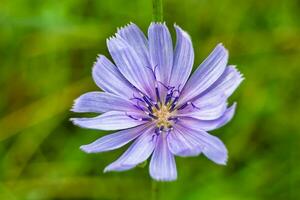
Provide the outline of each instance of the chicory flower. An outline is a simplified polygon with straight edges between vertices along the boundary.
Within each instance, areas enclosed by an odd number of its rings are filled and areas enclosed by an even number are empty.
[[[116,35],[107,40],[107,45],[114,62],[109,61],[105,56],[100,55],[94,65],[92,72],[94,81],[103,91],[89,92],[76,99],[72,111],[81,113],[86,112],[99,113],[99,116],[91,118],[75,118],[71,119],[75,125],[85,128],[101,130],[121,130],[115,133],[104,136],[90,144],[80,146],[83,151],[89,153],[98,153],[119,148],[133,141],[131,145],[123,155],[105,168],[104,172],[113,171],[121,171],[128,170],[147,160],[151,156],[149,170],[152,178],[161,181],[170,181],[178,178],[174,156],[197,156],[201,153],[214,162],[221,165],[225,165],[227,161],[227,149],[221,140],[207,132],[219,128],[231,120],[235,111],[236,103],[228,107],[228,98],[244,79],[235,66],[228,65],[228,52],[222,44],[218,44],[208,57],[201,63],[194,73],[190,76],[194,62],[194,52],[191,40],[188,34],[175,24],[177,39],[175,49],[173,49],[172,40],[167,26],[163,23],[152,23],[148,30],[148,39],[136,25],[131,23],[117,31]]]

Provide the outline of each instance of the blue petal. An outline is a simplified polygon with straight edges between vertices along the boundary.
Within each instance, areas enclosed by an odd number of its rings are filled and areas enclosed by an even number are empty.
[[[104,136],[90,144],[81,146],[80,149],[86,152],[87,153],[96,153],[113,150],[121,147],[133,140],[143,133],[148,127],[150,125],[142,125],[137,127],[124,130],[111,134]]]
[[[175,30],[176,28],[177,41],[175,49],[173,65],[171,77],[170,81],[170,85],[175,87],[177,88],[180,86],[182,89],[185,84],[191,72],[193,66],[194,58],[194,52],[190,36],[178,26],[174,24]]]
[[[232,94],[244,79],[243,77],[237,69],[233,66],[230,66],[226,67],[225,71],[217,81],[209,88],[202,94],[193,101],[196,105],[201,102],[211,101],[216,101],[221,98],[225,96],[227,98],[232,95]]]
[[[102,89],[107,92],[127,98],[131,98],[134,94],[135,90],[131,84],[127,81],[119,71],[116,66],[113,65],[105,56],[101,55],[100,55],[94,65],[92,73],[95,83]]]
[[[181,126],[177,125],[176,128],[180,130],[190,137],[194,139],[202,149],[203,154],[208,158],[214,162],[218,164],[225,165],[227,161],[228,157],[228,153],[226,148],[222,141],[216,137],[211,135],[206,132],[202,130],[193,130],[185,126]]]
[[[103,114],[99,116],[92,118],[72,118],[71,120],[74,124],[84,128],[87,128],[101,130],[118,130],[122,129],[131,128],[145,123],[148,121],[143,121],[132,119],[127,115],[132,113],[127,113],[119,111],[111,111]]]
[[[151,24],[148,30],[149,47],[150,55],[150,59],[152,67],[153,68],[157,67],[157,73],[156,73],[158,81],[162,82],[163,84],[168,85],[170,80],[173,63],[173,52],[172,39],[168,29],[166,25],[165,24],[157,23],[151,23]]]
[[[213,51],[204,61],[198,68],[192,76],[188,81],[183,90],[179,104],[184,103],[199,95],[212,85],[223,73],[226,67],[228,58],[228,51],[222,46],[224,45],[219,44]]]
[[[177,172],[175,160],[174,156],[170,151],[168,147],[166,135],[164,134],[160,134],[157,140],[155,149],[151,159],[149,169],[150,167],[150,174],[152,178],[158,181],[172,181],[177,179]]]
[[[167,137],[168,142],[168,146],[171,152],[175,155],[184,157],[191,156],[196,156],[200,154],[202,150],[201,146],[199,146],[195,140],[188,135],[178,130],[174,127],[174,129]]]
[[[236,107],[236,103],[235,103],[230,107],[228,108],[220,118],[213,120],[201,120],[189,117],[181,117],[179,121],[178,120],[178,124],[183,124],[190,128],[191,129],[198,130],[202,130],[209,131],[214,130],[223,126],[229,122],[233,117],[235,112]]]
[[[227,104],[226,99],[222,98],[219,102],[214,102],[210,103],[204,102],[204,105],[206,106],[195,108],[191,106],[189,108],[182,110],[178,111],[176,115],[179,117],[189,117],[201,120],[214,120],[222,116],[226,110],[227,106]]]
[[[130,24],[118,30],[117,34],[125,40],[135,51],[137,53],[143,64],[143,66],[148,66],[150,69],[149,54],[148,41],[146,37],[142,31],[138,28],[138,26],[132,23],[130,23]]]
[[[154,77],[150,67],[145,65],[142,60],[133,48],[121,37],[118,34],[116,37],[110,38],[107,42],[108,48],[112,57],[118,68],[125,78],[133,85],[145,94],[147,94],[152,97],[154,96],[154,86],[153,88]]]
[[[153,127],[145,130],[143,134],[138,137],[135,141],[123,155],[104,169],[104,172],[113,171],[122,171],[130,169],[143,162],[151,155],[154,149],[156,142],[156,136],[154,133],[154,129]]]
[[[75,101],[73,106],[72,111],[77,112],[86,112],[101,113],[111,111],[131,111],[136,109],[130,101],[122,98],[116,95],[105,92],[90,92],[82,95],[78,98]]]

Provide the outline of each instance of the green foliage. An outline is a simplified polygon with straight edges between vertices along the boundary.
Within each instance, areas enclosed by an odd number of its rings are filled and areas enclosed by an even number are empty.
[[[145,32],[152,19],[152,0],[111,0],[107,1],[77,0],[52,1],[22,0],[2,0],[0,8],[0,159],[0,199],[132,199],[148,199],[152,197],[165,200],[199,199],[212,200],[300,199],[299,147],[300,119],[300,86],[299,82],[300,72],[300,3],[296,0],[261,1],[257,0],[238,1],[230,0],[165,0],[164,5],[164,18],[171,29],[174,22],[189,32],[193,40],[195,52],[195,67],[203,60],[218,42],[223,42],[230,52],[230,64],[236,64],[246,79],[230,100],[239,102],[236,115],[229,125],[211,133],[218,135],[229,148],[229,161],[226,167],[215,165],[203,156],[192,158],[176,158],[179,177],[176,182],[166,183],[153,183],[149,177],[147,165],[124,173],[101,173],[105,166],[117,158],[125,149],[99,154],[84,154],[78,147],[108,133],[78,128],[72,125],[68,119],[72,116],[80,116],[69,111],[73,100],[84,92],[97,90],[90,75],[92,65],[98,53],[108,56],[105,39],[113,34],[117,28],[131,21],[139,25]]]

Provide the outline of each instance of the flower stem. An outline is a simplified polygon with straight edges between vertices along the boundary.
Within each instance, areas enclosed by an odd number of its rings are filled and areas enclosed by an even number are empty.
[[[151,199],[154,200],[158,200],[158,184],[157,186],[158,183],[156,181],[152,180],[151,193]]]
[[[153,8],[153,20],[156,22],[162,22],[163,20],[163,5],[162,0],[152,0]]]

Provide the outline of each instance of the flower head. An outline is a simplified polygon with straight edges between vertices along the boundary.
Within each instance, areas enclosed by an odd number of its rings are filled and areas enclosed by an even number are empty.
[[[174,156],[196,156],[202,153],[213,162],[223,165],[227,163],[227,150],[224,144],[218,138],[207,133],[222,126],[231,120],[235,111],[236,103],[228,107],[227,99],[234,91],[242,81],[243,77],[235,67],[227,65],[228,57],[228,52],[222,44],[217,45],[210,55],[205,59],[190,77],[194,59],[194,53],[191,40],[188,34],[175,24],[177,39],[175,48],[173,51],[172,41],[167,25],[160,23],[152,23],[148,30],[148,39],[136,25],[132,23],[118,30],[115,36],[107,40],[108,49],[114,61],[114,64],[101,54],[94,65],[92,74],[95,82],[104,92],[89,92],[76,99],[72,111],[77,112],[85,112],[102,113],[98,116],[93,118],[75,118],[71,119],[75,125],[85,128],[104,130],[122,130],[105,136],[90,144],[81,146],[82,150],[88,153],[98,153],[119,148],[130,142],[134,141],[122,156],[106,167],[104,171],[122,171],[130,169],[143,162],[151,156],[150,167],[150,175],[154,180],[170,181],[178,178]]]

